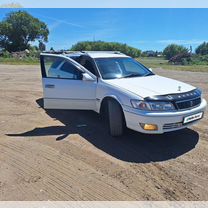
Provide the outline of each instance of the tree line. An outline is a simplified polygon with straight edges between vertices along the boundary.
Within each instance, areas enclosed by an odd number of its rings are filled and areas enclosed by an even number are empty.
[[[84,42],[79,42],[76,44],[72,46],[70,50],[75,51],[119,51],[133,57],[139,57],[141,54],[141,50],[135,48],[127,45],[128,44],[125,44],[114,42],[95,41],[82,41]]]
[[[5,18],[0,22],[0,50],[7,54],[18,51],[22,51],[27,49],[32,51],[36,54],[34,51],[44,51],[46,48],[45,44],[47,43],[49,34],[49,30],[46,24],[37,18],[34,17],[25,11],[19,11],[13,12],[7,14]],[[79,42],[72,46],[69,50],[78,51],[119,51],[133,57],[148,56],[159,56],[163,55],[166,59],[173,63],[181,63],[183,64],[201,62],[208,62],[208,44],[206,41],[197,47],[194,53],[189,49],[181,45],[173,44],[168,45],[162,52],[152,51],[146,51],[142,52],[141,50],[123,43],[114,42],[94,41],[82,41],[84,42]],[[30,45],[35,42],[39,42],[39,46],[32,46]]]

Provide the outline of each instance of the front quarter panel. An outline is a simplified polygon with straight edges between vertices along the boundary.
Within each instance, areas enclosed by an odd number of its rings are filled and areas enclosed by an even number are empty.
[[[126,105],[127,106],[131,107],[131,103],[130,100],[133,99],[139,99],[139,100],[143,99],[143,98],[126,90],[120,88],[116,86],[114,86],[100,79],[98,81],[98,85],[96,95],[97,93],[96,100],[96,112],[98,112],[99,114],[100,110],[101,104],[105,97],[110,97],[118,101],[122,107],[123,109]]]

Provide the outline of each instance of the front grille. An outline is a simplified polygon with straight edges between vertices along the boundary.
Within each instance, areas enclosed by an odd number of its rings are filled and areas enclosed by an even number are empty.
[[[176,102],[176,105],[179,110],[182,110],[192,108],[197,106],[200,105],[201,101],[201,97],[200,97],[193,99],[189,100],[181,101]]]
[[[179,128],[183,126],[183,123],[181,122],[177,123],[173,123],[165,124],[163,127],[164,130],[173,129]]]

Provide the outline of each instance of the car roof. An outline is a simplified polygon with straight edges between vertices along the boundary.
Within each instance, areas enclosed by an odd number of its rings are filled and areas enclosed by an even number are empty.
[[[84,54],[90,56],[92,58],[115,58],[124,57],[128,57],[128,56],[122,53],[114,51],[86,51],[88,52],[84,52]]]
[[[84,56],[82,55],[88,56],[92,58],[119,58],[130,57],[120,52],[116,51],[80,51],[82,52],[76,51],[65,51],[63,52],[43,52],[42,55],[63,55],[69,57],[75,57]]]

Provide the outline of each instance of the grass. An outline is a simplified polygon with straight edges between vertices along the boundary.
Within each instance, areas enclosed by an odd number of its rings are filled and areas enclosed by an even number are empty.
[[[143,57],[136,59],[146,66],[153,69],[156,68],[160,68],[170,70],[188,71],[199,72],[208,72],[208,65],[172,65],[168,63],[168,61],[163,58],[160,58]],[[6,58],[0,58],[0,64],[22,65],[39,65],[39,59],[37,58],[33,58],[29,57],[24,59]]]
[[[38,65],[39,63],[39,59],[37,58],[26,58],[22,59],[10,58],[0,58],[0,64],[4,64],[15,65]]]
[[[142,58],[138,58],[137,60],[146,66],[150,68],[160,68],[170,70],[188,71],[199,72],[208,72],[208,65],[173,65],[168,63],[168,60],[163,59],[165,58],[145,57],[140,57]]]

